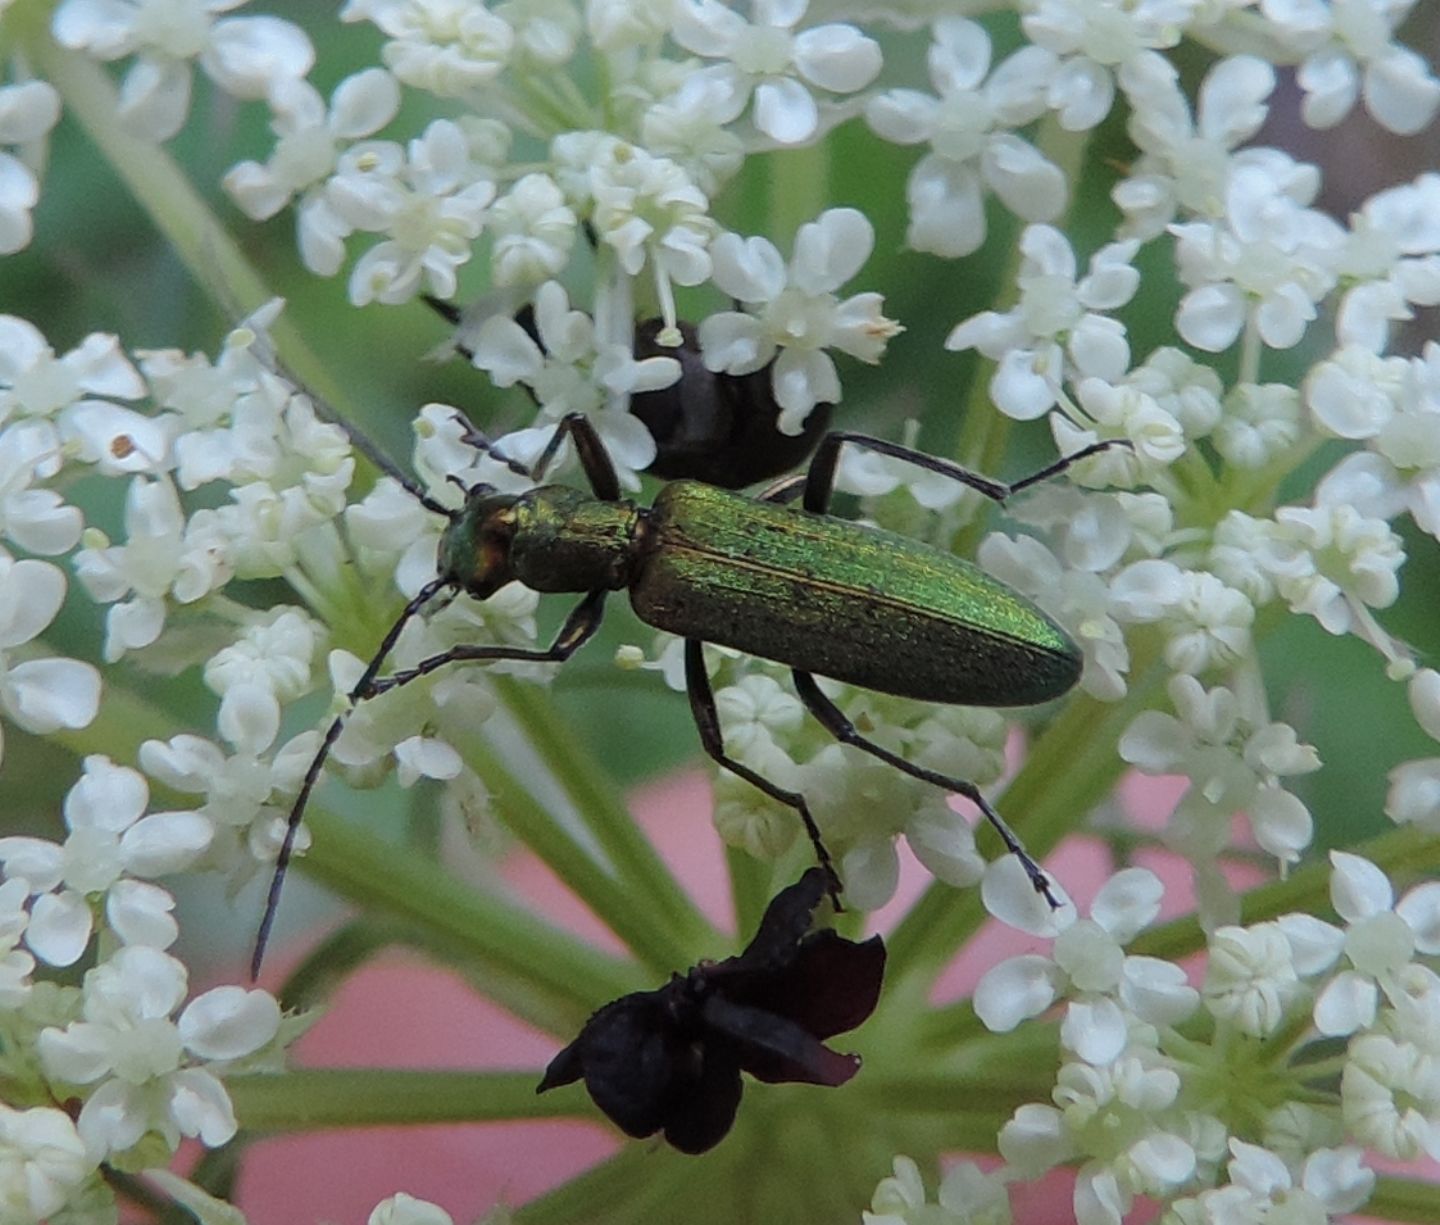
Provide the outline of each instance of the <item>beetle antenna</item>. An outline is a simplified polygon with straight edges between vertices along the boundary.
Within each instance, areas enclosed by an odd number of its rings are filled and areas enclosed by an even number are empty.
[[[512,472],[526,478],[535,479],[532,470],[511,457],[506,453],[480,429],[474,425],[462,411],[455,409],[454,418],[462,427],[462,441],[496,461],[503,464]]]
[[[291,387],[292,391],[306,396],[311,402],[318,417],[342,430],[355,448],[378,469],[398,483],[427,510],[453,521],[456,512],[430,497],[417,481],[400,469],[378,445],[361,430],[342,416],[335,407],[308,386],[283,363],[269,338],[257,332],[257,355],[264,365]]]
[[[334,718],[308,768],[288,816],[285,834],[276,858],[263,914],[258,930],[250,967],[252,981],[258,977],[266,946],[277,911],[284,878],[291,860],[303,813],[323,766],[342,730],[347,716],[359,702],[368,697],[385,659],[393,648],[405,626],[439,593],[456,585],[450,577],[440,576],[424,586],[405,606],[382,640],[377,650],[349,695],[347,708]]]

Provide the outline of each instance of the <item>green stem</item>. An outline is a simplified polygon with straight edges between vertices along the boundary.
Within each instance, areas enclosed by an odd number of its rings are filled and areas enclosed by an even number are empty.
[[[794,235],[800,226],[814,220],[830,204],[830,168],[831,146],[829,141],[818,141],[812,145],[770,153],[766,160],[769,171],[766,232],[780,237],[780,245],[784,250],[786,238]]]
[[[1431,1225],[1440,1218],[1440,1186],[1433,1182],[1392,1176],[1382,1176],[1377,1179],[1374,1193],[1363,1209],[1364,1216],[1399,1222],[1414,1222],[1418,1225]]]
[[[536,1095],[540,1071],[486,1072],[453,1069],[435,1070],[347,1068],[299,1068],[280,1075],[257,1073],[227,1077],[225,1083],[238,1115],[248,1131],[271,1132],[386,1125],[515,1120],[591,1114],[574,1092]]]
[[[1250,925],[1293,912],[1318,913],[1328,910],[1331,866],[1327,860],[1317,860],[1291,873],[1288,878],[1249,890],[1241,898],[1242,921]],[[1391,830],[1347,849],[1374,862],[1386,872],[1434,872],[1440,865],[1440,837],[1427,833],[1412,825]],[[1129,953],[1175,960],[1204,949],[1207,941],[1196,917],[1189,916],[1140,933],[1128,947]]]
[[[306,814],[314,845],[300,862],[307,874],[368,908],[390,914],[419,929],[419,943],[461,967],[479,971],[487,994],[519,1017],[555,1035],[571,1038],[597,1005],[647,985],[634,965],[619,961],[550,926],[522,906],[470,888],[446,875],[426,858],[380,839],[316,806]]]
[[[582,841],[571,823],[556,815],[537,799],[515,773],[501,764],[501,755],[483,743],[466,744],[464,754],[492,789],[497,807],[507,827],[599,917],[653,973],[663,977],[687,964],[707,943],[690,940],[667,923],[650,898],[631,887],[594,856],[593,848]]]
[[[664,972],[680,968],[684,957],[713,945],[717,938],[714,928],[699,911],[632,816],[609,777],[589,753],[580,747],[545,692],[498,676],[496,689],[554,781],[564,790],[607,859],[623,903],[614,915],[608,908],[600,917],[624,922],[627,914],[640,913],[648,923],[664,928],[665,935],[639,941],[652,949],[657,938],[663,942]]]

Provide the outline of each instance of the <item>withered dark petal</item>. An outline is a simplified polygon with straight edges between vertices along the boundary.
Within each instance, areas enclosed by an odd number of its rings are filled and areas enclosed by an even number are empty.
[[[707,1027],[717,1035],[724,1035],[733,1046],[741,1069],[768,1083],[808,1083],[833,1086],[845,1083],[858,1071],[861,1062],[857,1056],[841,1054],[828,1049],[819,1040],[795,1023],[766,1011],[735,1003],[717,995],[706,999],[702,1012]]]
[[[733,997],[743,994],[743,1002],[792,1020],[818,1039],[825,1039],[857,1027],[871,1015],[879,1000],[887,953],[879,935],[862,942],[853,942],[826,928],[804,939],[793,961],[782,972],[766,976],[743,992],[726,992]]]
[[[743,1090],[739,1065],[732,1054],[706,1045],[694,1080],[686,1084],[674,1086],[666,1111],[664,1133],[666,1140],[678,1150],[693,1155],[707,1151],[724,1138],[733,1125]]]
[[[810,928],[814,913],[825,893],[826,877],[819,867],[807,870],[797,882],[776,894],[767,907],[754,936],[741,954],[710,967],[706,977],[717,980],[750,973],[780,971],[796,957],[802,939]]]
[[[663,991],[635,993],[610,1003],[591,1017],[574,1043],[556,1057],[541,1084],[541,1090],[576,1079],[572,1068],[579,1063],[588,1092],[599,1109],[627,1134],[638,1139],[652,1134],[666,1124],[666,1103],[671,1091],[678,1047],[683,1045],[672,1030],[663,1004]],[[562,1081],[551,1074],[555,1064],[574,1051],[558,1074],[568,1077]]]

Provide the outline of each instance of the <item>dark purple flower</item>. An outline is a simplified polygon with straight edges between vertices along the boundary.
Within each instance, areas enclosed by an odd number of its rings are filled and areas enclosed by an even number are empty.
[[[680,1151],[700,1154],[717,1144],[732,1126],[742,1091],[741,1070],[762,1081],[841,1086],[860,1069],[860,1057],[829,1050],[823,1040],[860,1025],[876,1007],[883,976],[886,952],[879,935],[857,944],[828,929],[810,932],[812,915],[826,892],[826,876],[814,867],[770,902],[754,938],[740,955],[718,962],[703,962],[656,990],[626,995],[593,1013],[575,1040],[550,1061],[537,1093],[582,1079],[596,1105],[627,1134],[638,1139],[660,1131]]]

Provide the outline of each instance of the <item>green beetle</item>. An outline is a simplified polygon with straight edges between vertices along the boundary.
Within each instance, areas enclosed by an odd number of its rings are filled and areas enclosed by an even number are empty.
[[[445,507],[399,476],[423,505],[449,519],[438,549],[437,576],[409,601],[349,696],[355,704],[460,661],[565,661],[598,629],[608,593],[626,589],[636,614],[649,625],[684,638],[686,689],[704,749],[717,763],[798,812],[839,905],[839,880],[806,800],[727,755],[701,647],[709,641],[790,666],[799,697],[829,733],[908,774],[974,801],[1024,867],[1037,891],[1058,907],[1047,877],[973,783],[915,765],[866,738],[819,687],[815,675],[903,697],[953,704],[1012,706],[1041,703],[1065,694],[1081,677],[1082,654],[1064,630],[1027,599],[962,559],[923,543],[828,515],[840,449],[853,444],[951,477],[997,502],[1116,442],[1095,443],[1014,484],[999,483],[954,464],[868,435],[837,431],[823,437],[805,475],[789,478],[754,498],[689,479],[672,482],[645,508],[623,499],[612,460],[586,416],[565,416],[531,471],[512,463],[473,432],[470,440],[538,483],[567,437],[573,441],[592,492],[548,484],[514,495],[475,485],[458,511]],[[385,678],[378,672],[405,624],[441,592],[461,590],[482,601],[513,581],[541,592],[585,592],[550,646],[541,648],[461,644]],[[302,782],[276,864],[251,968],[257,972],[302,813],[344,720],[334,719]]]

